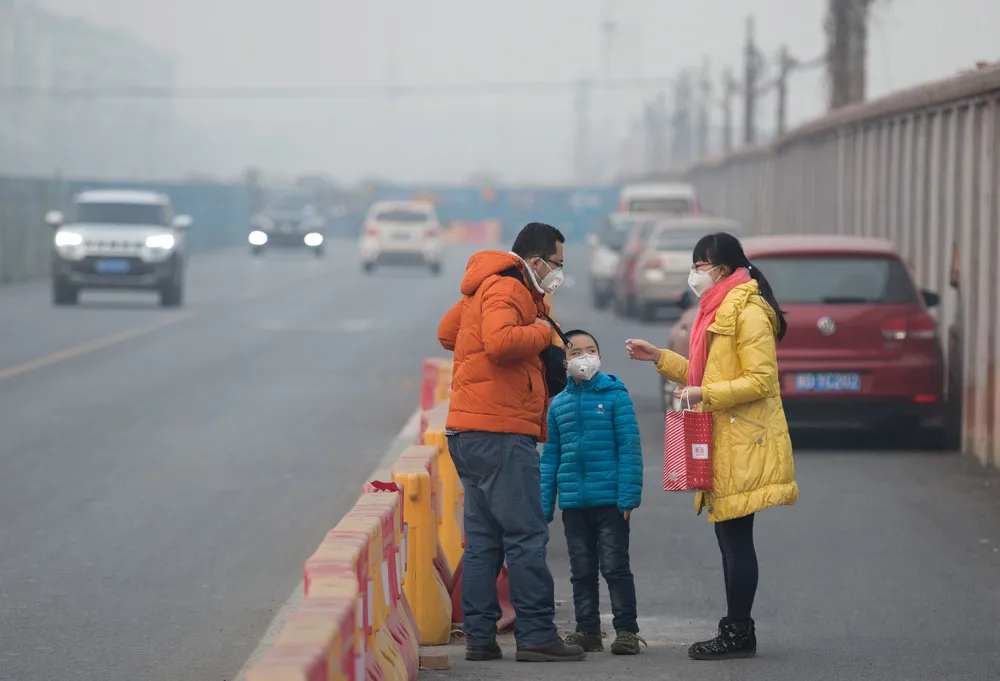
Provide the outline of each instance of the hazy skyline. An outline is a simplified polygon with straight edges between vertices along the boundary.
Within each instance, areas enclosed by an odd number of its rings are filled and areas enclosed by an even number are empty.
[[[704,0],[698,3],[663,0],[510,0],[502,5],[464,0],[375,0],[351,4],[329,0],[175,0],[168,4],[142,0],[41,0],[42,5],[104,25],[118,27],[176,58],[178,87],[347,86],[553,80],[568,81],[602,75],[601,8],[608,3],[618,27],[610,57],[613,77],[667,77],[710,57],[716,82],[724,65],[740,70],[746,15],[755,14],[758,46],[770,57],[786,42],[794,56],[809,60],[825,50],[823,27],[826,0]],[[546,94],[405,97],[393,102],[383,99],[251,101],[178,101],[177,111],[184,127],[197,133],[191,150],[181,150],[176,164],[215,174],[237,174],[250,163],[280,174],[321,170],[347,182],[373,175],[408,180],[428,179],[459,180],[479,171],[494,172],[509,180],[556,182],[571,180],[574,136],[573,92],[564,90]],[[952,75],[979,60],[994,61],[1000,21],[1000,3],[993,0],[894,0],[877,9],[870,37],[869,96]],[[594,96],[592,119],[595,136],[621,136],[640,113],[641,101],[656,92],[634,90]],[[789,118],[794,125],[822,114],[825,107],[825,74],[821,69],[792,77]],[[773,129],[773,97],[760,101],[760,127]]]

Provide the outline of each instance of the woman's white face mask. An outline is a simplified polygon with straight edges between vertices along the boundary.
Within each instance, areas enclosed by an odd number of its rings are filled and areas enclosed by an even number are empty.
[[[693,267],[688,278],[688,285],[696,296],[699,298],[703,297],[715,284],[716,280],[711,276],[711,272],[720,268],[717,266],[703,272]]]

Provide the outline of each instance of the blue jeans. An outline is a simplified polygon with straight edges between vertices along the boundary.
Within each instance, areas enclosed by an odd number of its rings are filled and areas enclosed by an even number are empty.
[[[629,632],[638,633],[636,589],[629,558],[629,523],[614,505],[577,509],[564,509],[563,524],[569,552],[577,631],[596,634],[601,632],[599,608],[599,571],[608,585],[613,615],[613,626],[616,633]]]
[[[485,646],[495,639],[501,613],[495,585],[505,560],[508,566],[512,605],[516,611],[515,636],[518,646],[548,644],[559,636],[554,621],[554,582],[546,561],[546,549],[549,536],[541,500],[539,457],[535,438],[523,435],[482,432],[462,432],[448,437],[450,453],[464,487],[464,518],[466,539],[462,579],[462,605],[467,646]]]

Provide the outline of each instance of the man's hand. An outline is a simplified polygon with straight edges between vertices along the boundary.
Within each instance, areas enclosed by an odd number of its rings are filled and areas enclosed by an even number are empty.
[[[541,317],[536,317],[534,324],[535,323],[541,323],[551,330],[552,328],[552,324],[548,320]]]

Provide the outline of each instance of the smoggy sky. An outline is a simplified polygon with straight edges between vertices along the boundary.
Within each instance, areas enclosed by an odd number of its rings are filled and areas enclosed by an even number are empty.
[[[756,15],[758,45],[770,57],[785,42],[794,56],[809,60],[825,50],[822,24],[827,0],[549,0],[490,2],[476,0],[184,0],[38,0],[48,8],[126,30],[176,58],[178,87],[279,85],[346,86],[548,80],[568,82],[603,73],[601,17],[606,10],[617,24],[609,54],[613,77],[668,77],[709,57],[716,80],[723,66],[739,66],[747,14]],[[198,140],[183,163],[213,173],[236,173],[251,162],[275,172],[325,171],[347,181],[373,175],[403,179],[460,180],[477,171],[494,171],[509,180],[565,181],[571,179],[574,135],[573,91],[568,86],[551,92],[385,98],[301,100],[181,100],[176,107],[184,128]],[[884,0],[872,20],[869,83],[871,96],[954,74],[980,60],[995,60],[1000,42],[1000,0]],[[641,100],[656,93],[654,88],[594,93],[591,111],[594,144],[621,137],[640,113]],[[790,116],[794,124],[821,114],[825,104],[824,72],[795,74],[791,83]],[[760,127],[774,126],[774,100],[766,96],[761,102]]]

